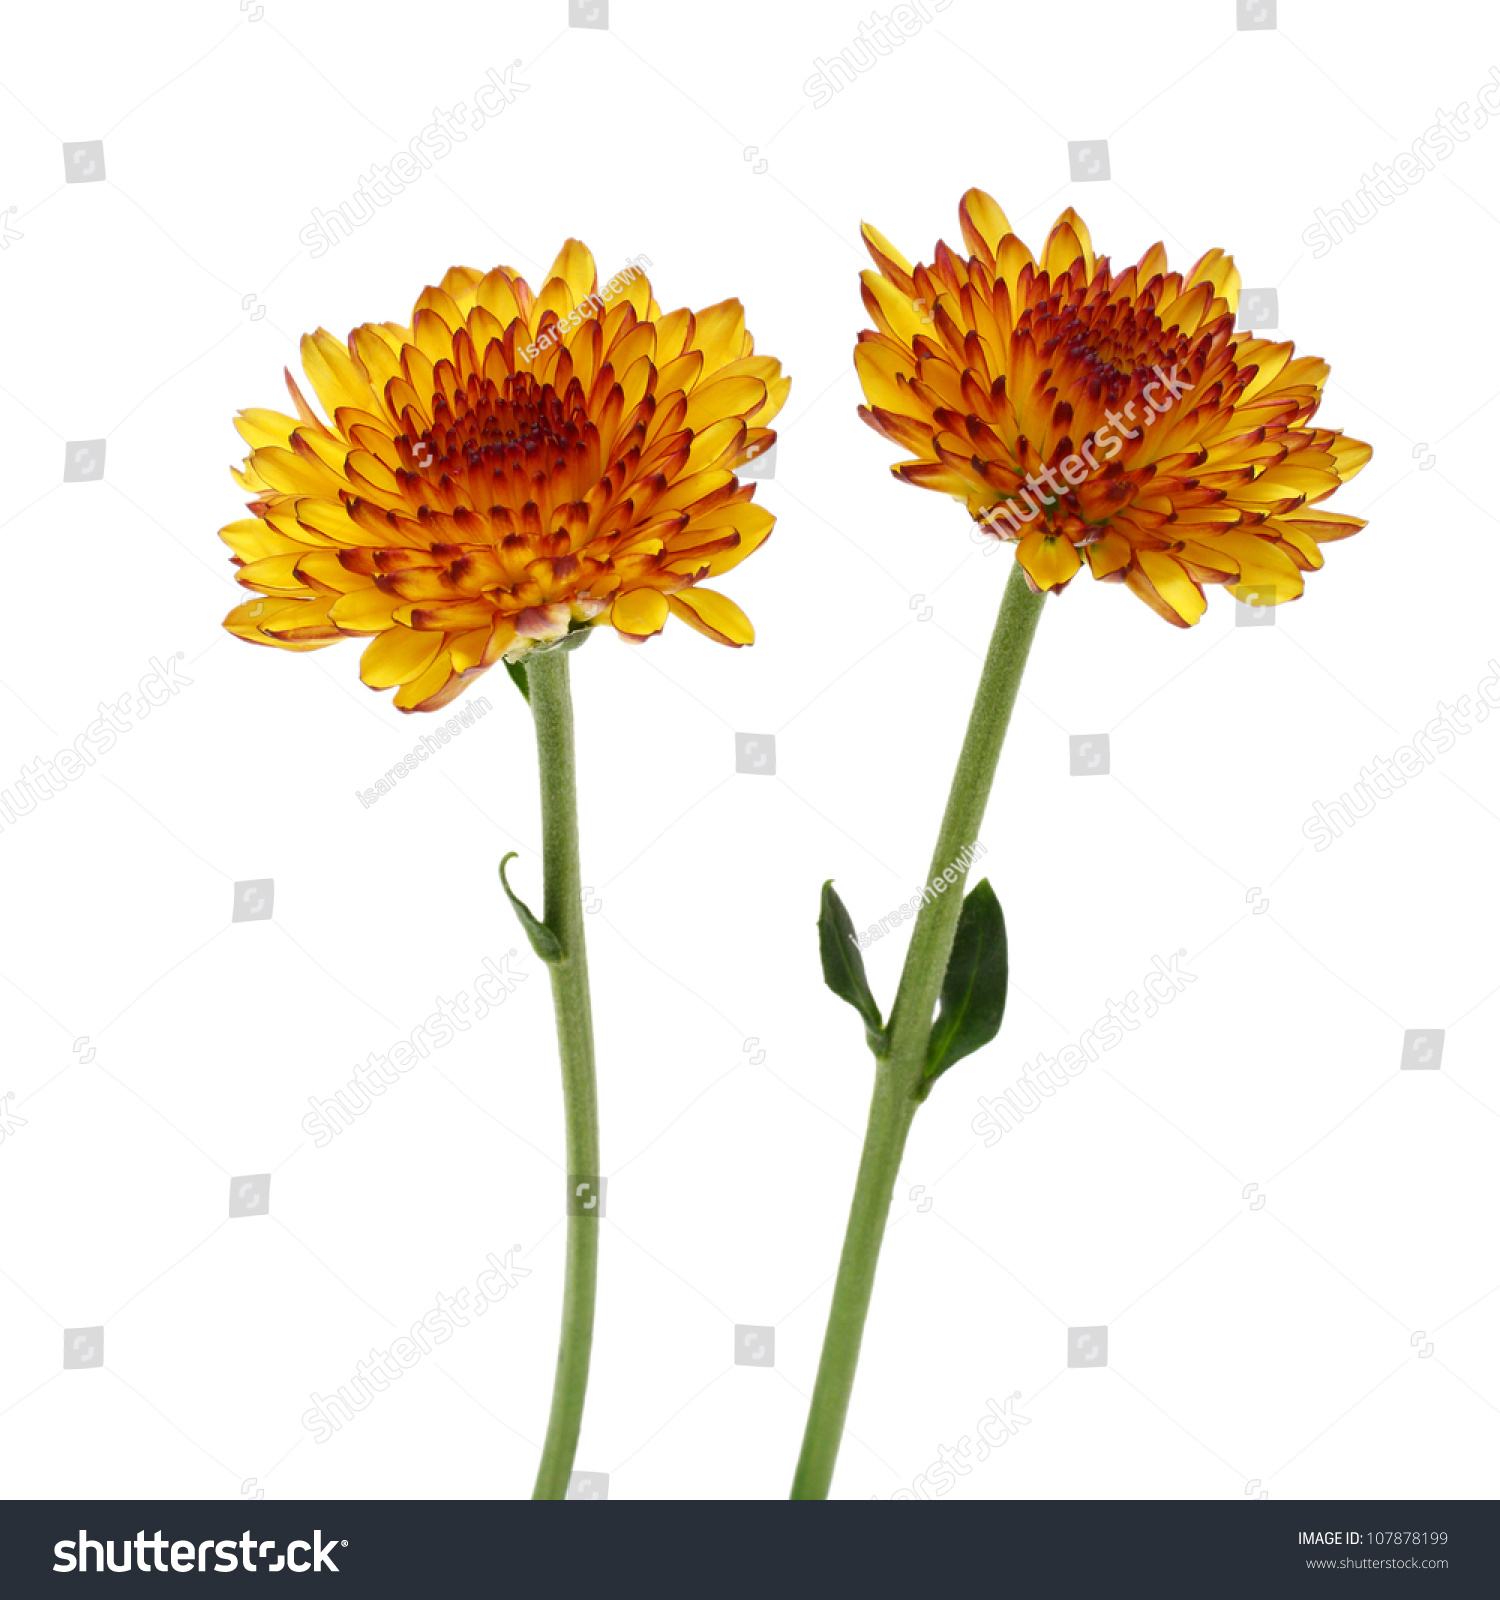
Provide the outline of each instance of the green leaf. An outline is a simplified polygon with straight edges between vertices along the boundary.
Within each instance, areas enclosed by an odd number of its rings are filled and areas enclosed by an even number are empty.
[[[524,698],[529,705],[529,686],[526,675],[524,664],[520,662],[503,661],[506,671]]]
[[[527,906],[511,889],[506,878],[506,865],[519,854],[511,851],[502,860],[499,866],[500,879],[505,893],[516,913],[534,953],[542,960],[549,964],[559,961],[562,956],[562,947],[556,935],[541,921],[535,916]]]
[[[1002,910],[992,887],[985,878],[969,893],[963,904],[948,965],[942,985],[940,1010],[929,1039],[928,1058],[920,1098],[925,1098],[935,1080],[959,1060],[984,1046],[997,1035],[1004,1015],[1008,982],[1008,957],[1006,931]]]
[[[856,1009],[865,1022],[867,1039],[876,1054],[883,1053],[886,1041],[879,1008],[869,986],[862,957],[849,914],[829,879],[823,886],[820,917],[818,922],[820,950],[824,981],[833,992]]]

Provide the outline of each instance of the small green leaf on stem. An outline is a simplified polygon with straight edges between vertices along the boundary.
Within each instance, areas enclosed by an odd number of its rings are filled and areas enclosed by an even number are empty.
[[[959,1060],[982,1047],[997,1035],[1003,1018],[1008,987],[1008,954],[1005,924],[1000,904],[987,878],[970,891],[963,904],[948,965],[943,979],[939,1013],[930,1035],[927,1064],[918,1098],[925,1098],[936,1078]]]
[[[560,960],[563,954],[561,944],[557,937],[511,889],[506,878],[506,865],[517,856],[518,852],[510,852],[502,860],[498,869],[503,889],[517,915],[533,951],[544,963],[553,964]]]
[[[831,879],[824,883],[818,928],[823,975],[826,985],[859,1012],[865,1023],[867,1040],[878,1055],[883,1051],[886,1041],[879,1007],[869,987],[862,956],[849,913],[833,887]]]
[[[530,700],[530,692],[525,670],[524,663],[502,660],[506,671],[528,704]]]

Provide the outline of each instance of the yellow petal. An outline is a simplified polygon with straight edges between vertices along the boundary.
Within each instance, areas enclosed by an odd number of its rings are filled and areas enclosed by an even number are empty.
[[[374,396],[344,344],[320,327],[313,334],[304,336],[301,342],[301,352],[304,369],[330,420],[341,405],[370,411]]]
[[[705,377],[712,376],[721,368],[749,353],[744,347],[746,340],[743,308],[738,299],[727,299],[696,313],[695,346],[703,352]]]
[[[732,601],[715,591],[692,587],[667,597],[667,606],[673,614],[701,633],[717,642],[736,647],[754,644],[754,628],[742,610]]]
[[[383,689],[414,681],[428,669],[443,647],[444,637],[441,633],[419,632],[398,626],[394,626],[374,638],[361,656],[360,673],[363,682],[373,689]]]
[[[644,588],[633,590],[616,598],[611,609],[610,622],[621,633],[630,639],[641,640],[659,632],[668,617],[669,609],[667,598],[657,590]]]
[[[594,259],[585,245],[570,237],[564,244],[545,276],[544,282],[556,278],[563,280],[569,288],[575,305],[581,305],[598,290],[597,272]]]
[[[1082,562],[1075,547],[1067,538],[1038,530],[1026,535],[1017,546],[1017,557],[1036,588],[1042,592],[1065,586],[1080,569]]]
[[[1201,591],[1172,556],[1156,552],[1142,551],[1137,553],[1137,562],[1159,596],[1186,625],[1197,623],[1206,608],[1206,601]]]
[[[971,254],[984,257],[987,253],[992,262],[998,258],[1000,240],[1013,232],[1007,216],[995,200],[987,193],[977,188],[970,188],[960,200],[959,214],[962,233]]]

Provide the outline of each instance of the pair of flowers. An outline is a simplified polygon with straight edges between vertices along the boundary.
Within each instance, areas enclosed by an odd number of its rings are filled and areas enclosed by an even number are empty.
[[[222,529],[243,585],[255,593],[224,624],[243,640],[298,651],[363,637],[360,677],[406,712],[438,710],[498,661],[526,695],[536,728],[542,791],[544,904],[539,917],[500,880],[552,981],[565,1094],[569,1173],[599,1173],[593,1041],[581,903],[569,654],[599,627],[642,643],[674,618],[722,645],[752,644],[752,623],[713,583],[764,544],[775,521],[735,472],[767,448],[790,385],[776,359],[757,355],[738,300],[663,314],[644,275],[620,274],[602,298],[592,255],[570,239],[536,292],[513,271],[454,268],[419,296],[408,323],[363,324],[342,343],[321,329],[302,341],[303,365],[324,417],[286,374],[296,416],[255,408],[239,415],[250,516]],[[1234,328],[1240,276],[1220,249],[1174,274],[1159,243],[1121,272],[1095,253],[1082,219],[1067,209],[1034,257],[988,194],[970,189],[958,208],[965,254],[939,241],[932,262],[914,265],[870,226],[862,296],[872,322],[854,349],[868,423],[909,455],[891,470],[906,482],[947,493],[1016,552],[928,875],[941,873],[977,835],[1042,602],[1081,573],[1124,585],[1165,620],[1187,628],[1204,614],[1206,584],[1267,604],[1297,599],[1325,544],[1364,525],[1321,504],[1370,458],[1369,446],[1313,424],[1328,365]],[[969,892],[937,896],[918,913],[894,1006],[884,1015],[866,980],[852,921],[830,884],[824,886],[820,940],[825,982],[859,1011],[876,1064],[871,1116],[793,1496],[827,1496],[899,1162],[914,1114],[943,1071],[993,1038],[1003,1019],[1009,954],[1000,903],[986,880]],[[581,1423],[592,1332],[599,1222],[577,1206],[569,1216],[560,1361],[536,1496],[564,1494]]]

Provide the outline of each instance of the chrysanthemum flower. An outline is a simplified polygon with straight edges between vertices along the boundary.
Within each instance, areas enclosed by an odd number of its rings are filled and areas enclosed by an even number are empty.
[[[360,676],[406,711],[439,709],[486,668],[591,625],[607,625],[634,642],[655,635],[672,614],[713,640],[736,646],[753,642],[753,628],[734,601],[698,584],[735,566],[767,539],[774,522],[734,471],[775,441],[767,426],[790,388],[775,359],[756,355],[738,300],[663,315],[640,268],[629,266],[601,289],[587,248],[569,239],[537,293],[509,269],[454,268],[417,299],[410,324],[364,324],[344,344],[321,329],[302,340],[303,365],[328,420],[319,417],[287,373],[297,417],[251,408],[236,423],[252,451],[236,478],[252,495],[250,517],[223,528],[244,585],[262,596],[231,611],[224,625],[243,640],[295,650],[317,649],[347,635],[369,637]]]
[[[1018,543],[1017,556],[1034,591],[1062,590],[1087,562],[1094,578],[1124,583],[1163,618],[1182,627],[1195,623],[1205,609],[1204,583],[1223,584],[1239,597],[1273,604],[1301,596],[1304,572],[1323,566],[1320,544],[1358,532],[1363,520],[1322,510],[1319,505],[1370,459],[1369,445],[1311,424],[1330,367],[1318,358],[1294,357],[1292,345],[1234,331],[1240,276],[1224,252],[1212,249],[1184,276],[1170,272],[1160,243],[1121,273],[1094,254],[1087,227],[1070,207],[1061,214],[1036,261],[990,195],[971,188],[958,208],[967,259],[939,242],[933,263],[913,266],[873,227],[862,230],[879,271],[862,273],[864,301],[877,329],[863,331],[854,355],[868,405],[863,420],[914,457],[891,468],[904,481],[953,494],[993,535]]]

